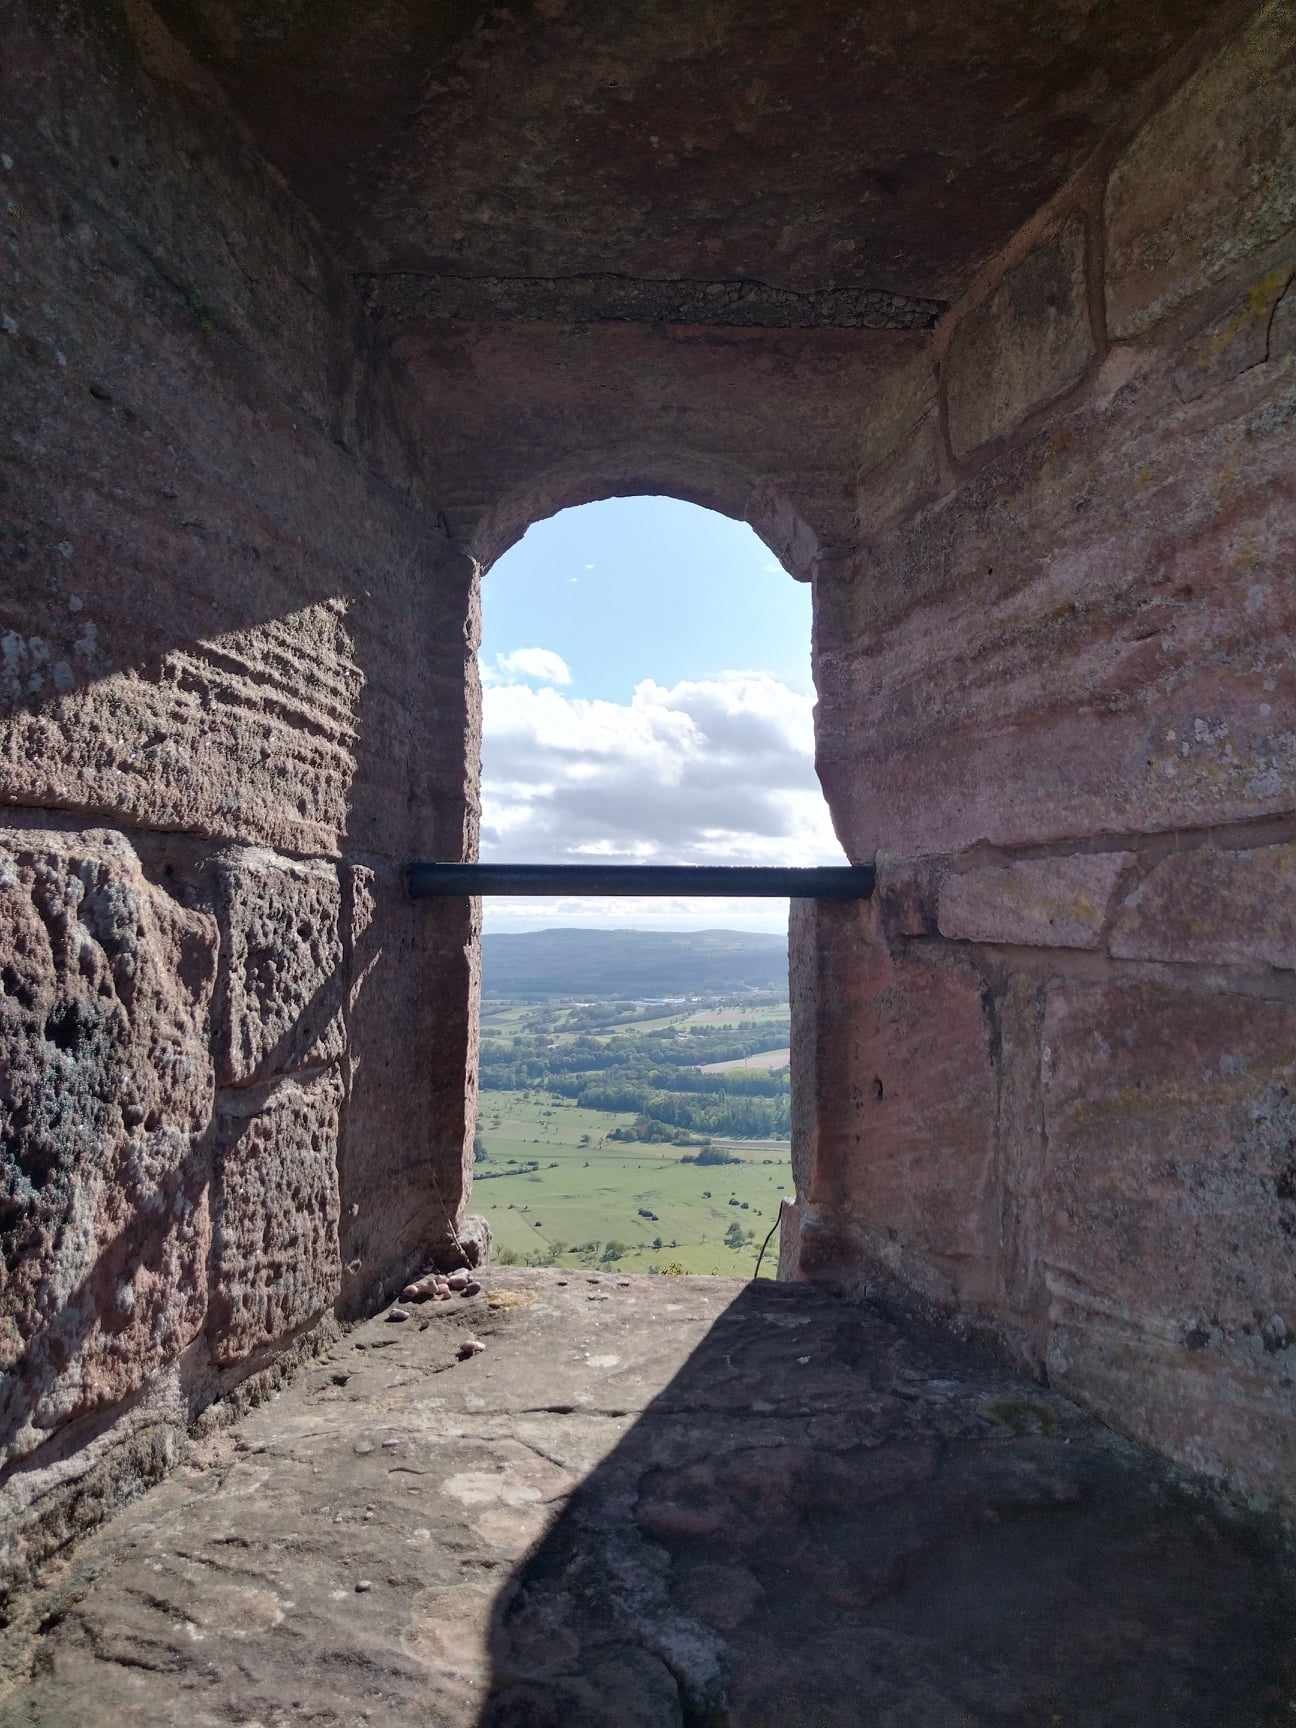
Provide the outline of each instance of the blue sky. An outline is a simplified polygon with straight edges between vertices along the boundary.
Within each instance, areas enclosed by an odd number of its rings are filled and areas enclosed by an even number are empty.
[[[665,685],[732,667],[766,669],[801,692],[810,693],[810,589],[792,579],[746,524],[670,498],[636,497],[610,500],[562,512],[536,524],[493,568],[484,581],[484,658],[536,643],[558,653],[571,669],[574,693],[620,701],[628,699],[636,681],[648,676]]]
[[[484,689],[483,860],[810,864],[842,861],[812,769],[809,589],[793,581],[748,526],[672,499],[638,497],[582,506],[537,524],[500,559],[485,579],[481,661]],[[502,930],[573,924],[649,928],[785,928],[785,901],[487,901],[487,929]]]

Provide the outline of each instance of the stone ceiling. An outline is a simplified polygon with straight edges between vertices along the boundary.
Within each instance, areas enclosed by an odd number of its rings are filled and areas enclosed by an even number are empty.
[[[907,6],[856,0],[529,0],[489,6],[468,0],[163,0],[162,11],[240,109],[261,146],[327,226],[343,258],[393,311],[448,318],[629,320],[922,328],[1081,161],[1141,81],[1218,8],[1207,0],[915,0]]]

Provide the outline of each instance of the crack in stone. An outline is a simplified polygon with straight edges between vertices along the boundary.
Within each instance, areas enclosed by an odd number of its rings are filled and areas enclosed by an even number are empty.
[[[1277,295],[1270,309],[1266,325],[1265,337],[1264,364],[1268,364],[1272,356],[1272,346],[1273,328],[1280,310],[1296,284],[1296,271],[1288,279],[1281,293]]]
[[[945,302],[868,287],[791,290],[753,279],[636,278],[615,273],[592,273],[558,277],[464,276],[401,271],[354,273],[365,289],[368,312],[374,317],[458,319],[471,320],[682,323],[781,328],[861,328],[929,331],[946,309]]]

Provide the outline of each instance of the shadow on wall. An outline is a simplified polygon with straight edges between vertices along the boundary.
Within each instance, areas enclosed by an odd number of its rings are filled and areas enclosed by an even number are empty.
[[[1279,1693],[1287,1623],[1276,1569],[1267,1555],[1180,1496],[1162,1467],[1081,1416],[1073,1407],[935,1333],[901,1332],[876,1311],[797,1286],[747,1286],[625,1437],[580,1485],[497,1597],[489,1632],[492,1682],[478,1728],[629,1728],[786,1724],[1064,1723],[1070,1728],[1258,1722]],[[580,1448],[562,1421],[617,1413],[552,1408],[526,1430],[548,1455]]]
[[[186,1416],[291,1353],[320,1318],[360,1311],[435,1251],[466,1199],[473,1108],[477,918],[471,905],[409,906],[400,886],[406,860],[472,856],[477,828],[476,567],[448,538],[439,509],[452,444],[476,473],[501,399],[480,387],[456,399],[455,427],[416,418],[388,356],[315,228],[222,109],[222,98],[144,2],[58,10],[19,0],[8,19],[0,85],[10,272],[4,291],[5,421],[0,463],[0,760],[0,1001],[0,1367],[7,1377],[0,1426],[0,1571],[23,1568],[171,1463]],[[549,512],[584,464],[533,482],[543,391],[506,475],[490,471],[481,490],[505,502],[498,538]],[[712,483],[793,547],[804,525],[714,457]],[[676,437],[624,477],[667,490],[693,460]],[[619,424],[656,414],[696,360],[684,346],[666,383],[615,407]],[[729,368],[731,344],[709,340],[716,377]],[[627,374],[656,378],[632,343]]]
[[[205,848],[183,839],[31,824],[0,830],[0,1052],[5,1076],[0,1098],[3,1374],[0,1378],[0,1527],[7,1573],[57,1545],[119,1492],[146,1483],[173,1462],[185,1423],[277,1362],[291,1362],[306,1334],[336,1308],[372,1305],[395,1256],[397,1276],[435,1254],[462,1190],[439,1184],[431,1134],[407,1133],[373,1160],[346,1130],[348,1096],[357,1066],[393,1060],[370,1036],[374,1010],[358,996],[391,928],[369,935],[368,868],[288,860],[254,848]],[[49,1471],[76,1457],[77,1470],[59,1476],[68,1495],[51,1494]],[[342,1253],[372,1244],[346,1275]]]
[[[0,449],[0,1006],[0,1573],[14,1576],[173,1462],[186,1418],[292,1351],[321,1317],[362,1308],[434,1250],[465,1197],[475,925],[471,907],[411,908],[399,872],[411,854],[459,856],[474,843],[474,566],[445,540],[402,460],[385,367],[311,224],[187,72],[145,6],[53,9],[19,4],[8,18],[0,88],[6,145],[5,428]]]

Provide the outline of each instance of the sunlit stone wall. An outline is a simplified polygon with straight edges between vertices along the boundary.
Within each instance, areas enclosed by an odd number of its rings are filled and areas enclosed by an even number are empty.
[[[1158,92],[952,312],[864,436],[857,552],[815,574],[819,765],[838,829],[853,859],[879,859],[881,892],[868,909],[799,908],[793,920],[795,1025],[810,1051],[797,1093],[797,1207],[787,1231],[786,1273],[844,1278],[992,1329],[1033,1367],[1128,1431],[1262,1502],[1296,1506],[1296,474],[1296,27],[1289,7],[1273,4],[1171,92]]]

